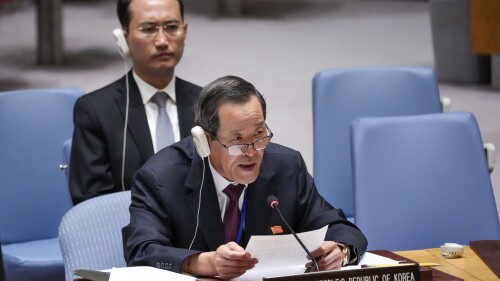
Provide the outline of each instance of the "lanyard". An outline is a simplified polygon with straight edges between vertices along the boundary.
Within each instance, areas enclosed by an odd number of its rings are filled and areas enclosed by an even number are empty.
[[[241,240],[244,226],[245,223],[246,213],[247,197],[247,194],[248,186],[245,190],[241,213],[240,219],[240,223],[237,237],[236,242],[236,243],[242,245],[240,244]]]

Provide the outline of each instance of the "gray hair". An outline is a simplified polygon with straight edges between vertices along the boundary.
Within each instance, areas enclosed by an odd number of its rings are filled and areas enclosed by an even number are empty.
[[[220,122],[218,114],[219,105],[228,103],[233,104],[242,104],[248,102],[252,96],[256,96],[261,106],[264,117],[265,120],[266,116],[266,103],[263,97],[252,84],[241,78],[234,76],[226,76],[217,79],[204,87],[196,101],[194,109],[195,111],[195,123],[202,128],[213,138],[215,138]]]

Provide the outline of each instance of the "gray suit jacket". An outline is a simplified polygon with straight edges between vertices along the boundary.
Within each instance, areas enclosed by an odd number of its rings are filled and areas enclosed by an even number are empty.
[[[203,168],[203,163],[200,157],[196,154],[192,137],[188,137],[156,154],[136,173],[132,189],[131,223],[122,230],[124,245],[125,258],[129,266],[148,265],[179,272],[184,258],[202,251],[215,251],[224,241],[223,225],[214,183],[208,163],[205,158],[205,178],[203,184],[199,228],[192,250],[188,249],[194,234]],[[275,195],[280,201],[280,209],[288,222],[297,233],[321,228],[326,225],[330,226],[325,239],[349,244],[355,247],[359,256],[365,252],[367,245],[367,240],[357,227],[348,221],[341,209],[335,209],[320,196],[299,152],[272,143],[266,148],[258,179],[248,186],[246,219],[242,245],[244,248],[252,235],[272,235],[271,226],[282,226],[285,234],[289,232],[277,212],[269,207],[266,200],[269,195]]]
[[[109,193],[121,191],[121,181],[123,133],[126,105],[126,84],[125,75],[118,80],[102,88],[81,97],[77,100],[74,109],[74,131],[70,162],[69,183],[72,199],[75,204],[90,198]],[[145,110],[138,87],[130,70],[128,74],[129,78],[130,96],[129,119],[127,135],[125,175],[124,180],[126,189],[130,189],[134,172],[139,168],[154,154],[154,150]],[[194,102],[202,88],[198,86],[177,78],[176,83],[176,100],[181,138],[188,136],[194,124]]]

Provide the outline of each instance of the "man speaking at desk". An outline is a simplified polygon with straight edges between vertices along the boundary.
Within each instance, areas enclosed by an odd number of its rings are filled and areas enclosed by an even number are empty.
[[[190,137],[164,149],[155,155],[136,173],[132,189],[131,220],[129,225],[123,228],[125,258],[129,266],[147,265],[198,276],[218,276],[223,279],[236,278],[255,266],[258,261],[244,249],[252,235],[273,235],[278,227],[284,235],[288,232],[278,213],[267,206],[266,197],[273,195],[280,199],[280,210],[295,232],[311,231],[329,225],[325,240],[321,247],[311,252],[317,259],[320,270],[337,269],[344,265],[355,263],[366,250],[367,240],[357,227],[348,221],[340,209],[335,209],[320,196],[299,152],[270,142],[273,134],[266,121],[266,104],[262,96],[253,85],[238,77],[227,76],[218,79],[204,87],[195,105],[195,122],[200,128]]]

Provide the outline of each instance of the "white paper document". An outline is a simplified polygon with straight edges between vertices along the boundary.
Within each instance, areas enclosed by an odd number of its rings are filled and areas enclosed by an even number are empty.
[[[264,277],[270,277],[285,276],[303,274],[305,270],[305,264],[310,261],[306,257],[307,255],[299,244],[292,235],[278,235],[274,236],[252,236],[245,250],[260,260],[256,267],[248,271],[243,275],[233,280],[242,281],[260,281]],[[309,250],[312,251],[319,247],[322,243],[326,234],[327,229],[326,225],[324,228],[314,231],[297,234]],[[362,264],[398,264],[398,261],[367,252],[361,258],[357,265],[342,267],[341,270],[360,269]]]
[[[301,265],[303,266],[308,262],[307,255],[299,243],[292,234],[288,234],[284,235],[257,235],[251,236],[246,248],[245,251],[249,252],[254,257],[260,260],[253,270],[257,270],[269,268],[285,267],[297,265]],[[317,230],[297,234],[309,251],[313,251],[320,247],[324,240],[328,227],[327,225],[322,228]]]
[[[259,260],[258,264],[252,269],[236,280],[262,280],[263,276],[269,277],[303,273],[305,269],[305,264],[309,261],[304,250],[292,234],[285,235],[264,235],[252,236],[249,241],[245,250]],[[300,238],[308,250],[312,251],[320,247],[324,240],[328,227],[328,225],[320,229],[296,234]]]
[[[197,279],[190,276],[177,273],[166,270],[160,269],[154,267],[142,266],[136,266],[138,267],[112,268],[109,281],[136,281],[140,280],[155,281],[164,281],[168,280],[175,281],[193,281]]]

